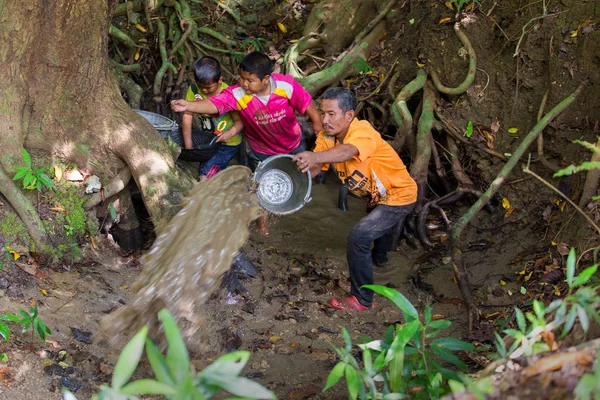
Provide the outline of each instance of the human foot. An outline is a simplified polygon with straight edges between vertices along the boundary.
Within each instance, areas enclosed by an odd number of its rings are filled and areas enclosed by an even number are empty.
[[[331,306],[339,310],[348,311],[362,311],[369,310],[375,307],[374,304],[370,307],[365,306],[361,304],[355,296],[353,296],[346,298],[332,298],[330,302]]]

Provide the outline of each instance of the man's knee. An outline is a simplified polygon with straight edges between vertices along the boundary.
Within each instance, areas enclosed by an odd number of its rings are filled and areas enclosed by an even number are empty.
[[[369,232],[365,231],[361,229],[354,228],[351,232],[348,237],[347,241],[349,246],[353,246],[368,245],[370,246],[371,241],[369,236]]]

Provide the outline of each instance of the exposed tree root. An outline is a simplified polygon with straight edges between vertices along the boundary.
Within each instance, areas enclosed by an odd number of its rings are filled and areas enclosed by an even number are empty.
[[[600,169],[595,168],[588,171],[587,172],[586,178],[583,190],[582,195],[579,202],[579,207],[585,207],[596,194],[598,189],[598,184],[600,180]],[[594,152],[591,158],[591,163],[596,163],[600,162],[600,154],[595,152]],[[596,143],[596,147],[600,147],[600,137]]]
[[[90,209],[95,206],[101,203],[104,199],[115,195],[122,191],[128,184],[132,177],[130,169],[127,167],[121,169],[117,175],[106,185],[102,187],[102,192],[96,193],[90,197],[84,205],[84,209]]]
[[[469,313],[469,329],[472,329],[473,323],[477,320],[478,314],[468,281],[468,278],[464,262],[462,249],[460,244],[462,231],[470,221],[483,207],[499,189],[518,162],[521,157],[536,138],[539,133],[560,113],[571,104],[583,89],[585,82],[582,82],[578,87],[575,92],[566,98],[545,115],[527,135],[497,176],[483,195],[479,199],[456,223],[451,233],[452,255],[452,264],[455,275]]]

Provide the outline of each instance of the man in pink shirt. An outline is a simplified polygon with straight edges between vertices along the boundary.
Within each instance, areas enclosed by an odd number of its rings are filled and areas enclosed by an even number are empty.
[[[171,101],[171,107],[178,112],[188,111],[196,113],[221,114],[234,110],[238,111],[244,125],[246,139],[251,149],[249,156],[251,169],[254,169],[258,163],[273,155],[284,154],[295,154],[305,150],[302,140],[302,133],[295,112],[307,115],[311,121],[315,133],[321,132],[322,127],[318,111],[309,93],[291,77],[272,73],[272,61],[263,52],[252,52],[243,59],[240,65],[240,84],[225,88],[220,94],[201,101],[189,102],[182,100]]]

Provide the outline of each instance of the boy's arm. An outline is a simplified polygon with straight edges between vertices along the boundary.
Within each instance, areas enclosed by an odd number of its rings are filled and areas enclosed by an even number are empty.
[[[202,100],[191,102],[184,100],[175,100],[171,101],[171,107],[174,111],[179,112],[190,111],[188,112],[195,113],[212,115],[215,114],[219,114],[218,108],[214,104],[214,103],[207,99],[202,99]]]
[[[317,134],[323,130],[320,115],[318,111],[314,102],[313,100],[307,108],[305,113],[309,118],[311,120],[313,129],[315,134]]]
[[[186,149],[193,149],[192,136],[192,121],[193,117],[192,113],[185,111],[182,117],[182,132],[184,147]]]
[[[232,118],[234,122],[233,126],[229,130],[222,132],[219,136],[217,140],[218,143],[226,142],[238,133],[243,130],[243,124],[238,112],[232,112]]]

